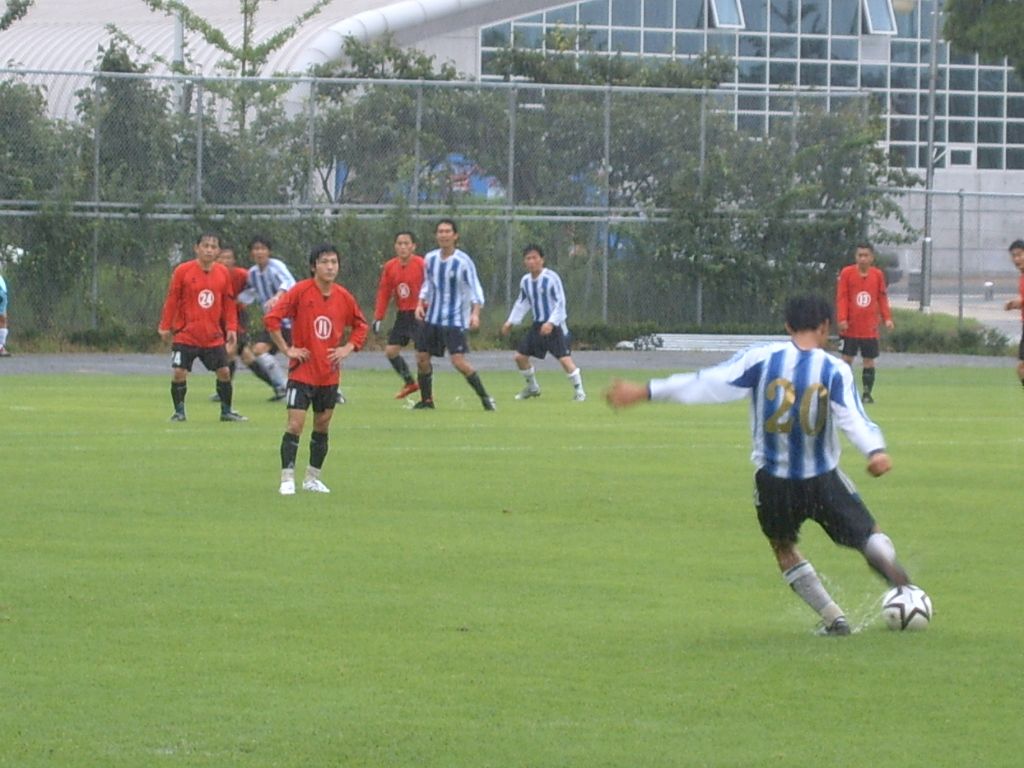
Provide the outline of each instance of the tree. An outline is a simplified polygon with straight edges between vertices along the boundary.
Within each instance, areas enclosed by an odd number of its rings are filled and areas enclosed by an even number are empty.
[[[944,11],[945,15],[944,36],[952,45],[961,50],[978,53],[987,59],[1001,60],[1005,57],[1014,68],[1019,76],[1024,77],[1024,49],[1021,45],[1021,38],[1024,33],[1024,4],[1016,0],[986,0],[982,3],[975,0],[946,0]]]
[[[6,5],[6,11],[0,17],[0,31],[5,30],[25,15],[34,2],[34,0],[7,0]]]

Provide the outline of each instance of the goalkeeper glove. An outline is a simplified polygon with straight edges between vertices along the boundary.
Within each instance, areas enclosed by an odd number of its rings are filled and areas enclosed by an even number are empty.
[[[381,320],[374,320],[372,324],[372,329],[375,334],[379,334],[381,331]]]

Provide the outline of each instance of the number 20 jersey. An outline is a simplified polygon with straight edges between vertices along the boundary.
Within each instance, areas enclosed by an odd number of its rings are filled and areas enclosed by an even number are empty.
[[[863,455],[886,448],[881,431],[868,417],[861,405],[850,366],[820,349],[803,350],[790,341],[752,346],[719,365],[694,373],[680,374],[649,382],[651,400],[690,404],[727,402],[749,397],[753,448],[751,458],[757,467],[783,479],[805,479],[825,474],[837,467],[841,450],[838,432],[842,432]]]

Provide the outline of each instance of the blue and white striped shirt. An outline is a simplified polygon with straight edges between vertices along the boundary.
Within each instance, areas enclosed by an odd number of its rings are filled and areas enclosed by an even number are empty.
[[[754,346],[738,353],[728,361],[695,373],[681,374],[649,382],[651,399],[689,404],[728,402],[749,396],[753,449],[751,458],[756,467],[782,479],[804,479],[824,474],[837,468],[841,451],[838,430],[842,431],[854,446],[866,456],[886,447],[881,431],[868,417],[861,404],[850,365],[820,349],[802,350],[789,340]]]
[[[507,322],[513,325],[518,324],[525,316],[527,312],[531,312],[535,323],[550,323],[561,328],[564,333],[568,333],[566,299],[563,285],[559,274],[545,267],[536,279],[528,273],[522,277],[518,298],[511,309]]]
[[[286,265],[278,259],[270,258],[265,268],[261,270],[258,265],[250,266],[248,273],[248,288],[252,289],[257,299],[262,306],[280,291],[286,291],[296,284],[296,280]]]
[[[470,308],[474,304],[483,306],[485,302],[482,287],[479,281],[474,263],[469,255],[457,248],[447,259],[442,259],[440,249],[435,249],[425,255],[424,280],[419,296],[420,300],[428,304],[425,320],[429,324],[466,330],[469,325]]]

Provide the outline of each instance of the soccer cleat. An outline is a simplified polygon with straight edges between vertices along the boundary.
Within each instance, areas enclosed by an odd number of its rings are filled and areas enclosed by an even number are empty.
[[[427,400],[422,400],[418,402],[413,405],[413,409],[419,410],[422,409],[434,409],[435,407],[431,398]]]
[[[317,478],[311,478],[307,477],[303,482],[302,486],[303,490],[313,492],[326,494],[331,492],[329,488]]]
[[[340,389],[339,389],[337,393],[336,400],[336,404],[342,405],[347,403],[346,397]]]
[[[417,382],[410,382],[405,384],[399,392],[395,395],[394,399],[403,399],[419,390],[419,386]]]
[[[494,399],[490,397],[481,398],[482,405],[485,411],[497,411],[496,404]]]
[[[844,616],[840,616],[833,621],[830,625],[821,627],[818,633],[825,636],[847,636],[851,634],[851,629],[847,620]]]
[[[862,402],[865,404],[872,404],[875,402],[871,394],[866,391],[862,396]]]
[[[537,388],[526,387],[514,396],[516,400],[524,400],[541,396],[541,389]]]
[[[275,402],[279,401],[283,399],[287,396],[287,387],[275,387],[274,393],[275,394],[268,399],[269,402]]]
[[[0,346],[0,357],[10,357],[11,355],[10,351],[5,347],[7,346]]]
[[[186,416],[184,412],[174,412],[170,418],[170,422],[186,422]]]
[[[295,495],[296,489],[294,479],[281,480],[279,490],[279,494],[284,496]]]
[[[581,402],[586,400],[586,394],[583,390],[579,390],[575,392],[573,399],[575,401]]]
[[[225,422],[243,422],[248,421],[248,418],[235,411],[227,411],[220,414],[220,421]]]
[[[215,392],[209,396],[209,400],[212,402],[220,402],[221,398],[219,394]]]

